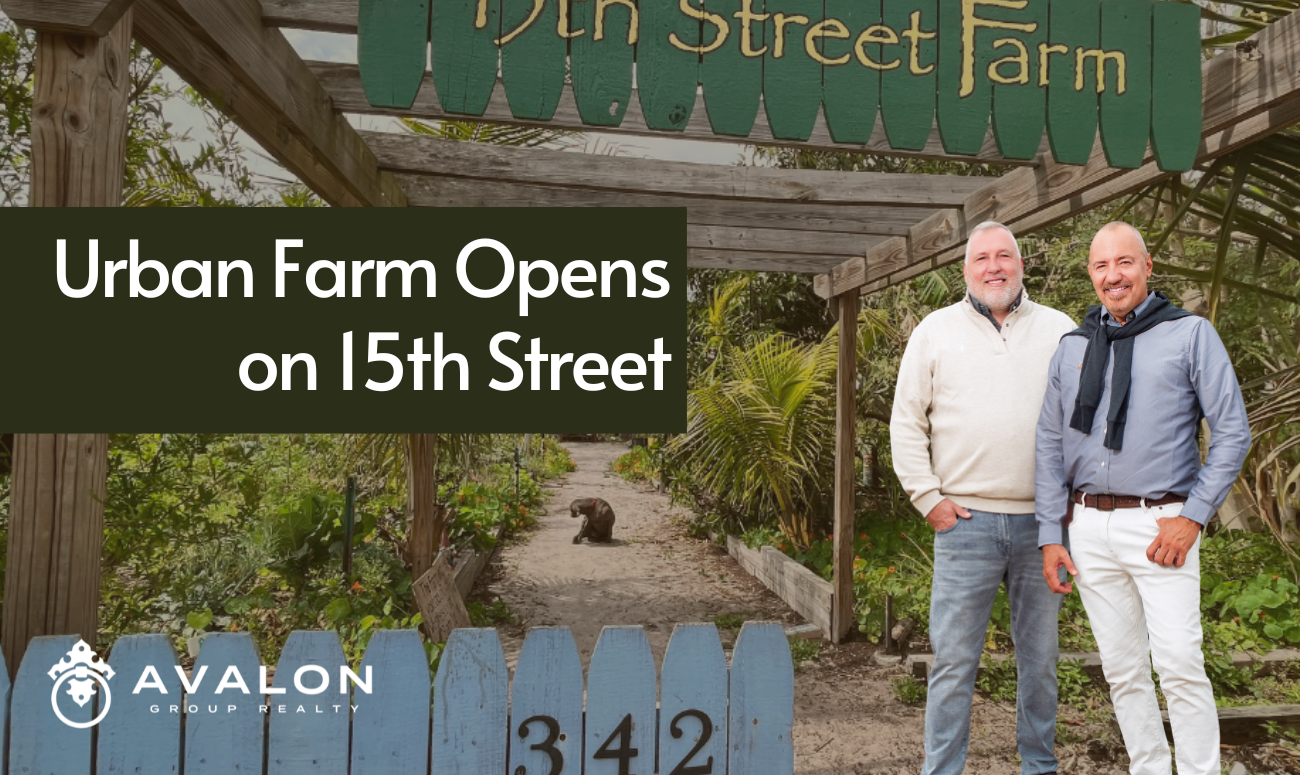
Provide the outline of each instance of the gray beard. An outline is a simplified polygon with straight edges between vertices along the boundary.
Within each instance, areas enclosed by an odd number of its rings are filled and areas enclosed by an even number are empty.
[[[986,292],[981,283],[979,290],[968,284],[968,291],[971,296],[991,310],[1000,312],[1009,309],[1010,305],[1019,298],[1023,288],[1022,278],[1008,278],[1008,284],[1000,291]]]

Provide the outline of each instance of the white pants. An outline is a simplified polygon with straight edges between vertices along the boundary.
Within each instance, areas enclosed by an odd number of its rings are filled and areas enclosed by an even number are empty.
[[[1071,556],[1079,573],[1076,580],[1097,641],[1115,712],[1130,759],[1131,775],[1171,775],[1170,753],[1151,677],[1152,659],[1167,701],[1175,745],[1179,775],[1220,775],[1219,727],[1212,688],[1204,669],[1200,615],[1199,537],[1181,568],[1161,566],[1146,559],[1146,550],[1159,533],[1158,518],[1178,516],[1181,503],[1162,506],[1101,511],[1076,504],[1069,534]]]

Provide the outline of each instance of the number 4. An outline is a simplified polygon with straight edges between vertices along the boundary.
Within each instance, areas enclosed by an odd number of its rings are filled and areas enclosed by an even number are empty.
[[[619,761],[617,775],[635,775],[630,771],[631,760],[639,754],[639,749],[631,747],[632,719],[631,714],[627,714],[611,734],[592,755],[593,760],[615,759]],[[618,737],[618,747],[611,749],[610,745],[614,742]]]

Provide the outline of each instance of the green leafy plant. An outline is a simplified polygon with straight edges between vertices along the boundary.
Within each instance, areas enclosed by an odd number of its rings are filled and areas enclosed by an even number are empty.
[[[928,686],[911,675],[902,675],[894,678],[892,683],[896,697],[905,704],[912,705],[920,705],[925,703],[928,695]]]
[[[821,646],[821,642],[817,640],[813,640],[796,637],[789,638],[791,656],[793,661],[797,667],[803,662],[810,661],[815,661],[820,658]]]

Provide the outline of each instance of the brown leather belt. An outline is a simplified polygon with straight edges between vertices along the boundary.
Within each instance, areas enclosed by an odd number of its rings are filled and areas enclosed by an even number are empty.
[[[1143,499],[1136,496],[1105,494],[1096,495],[1086,494],[1077,489],[1073,494],[1072,500],[1076,503],[1102,511],[1111,511],[1123,508],[1136,508],[1141,506],[1152,507],[1173,503],[1180,503],[1187,501],[1187,496],[1172,493],[1157,499]]]

